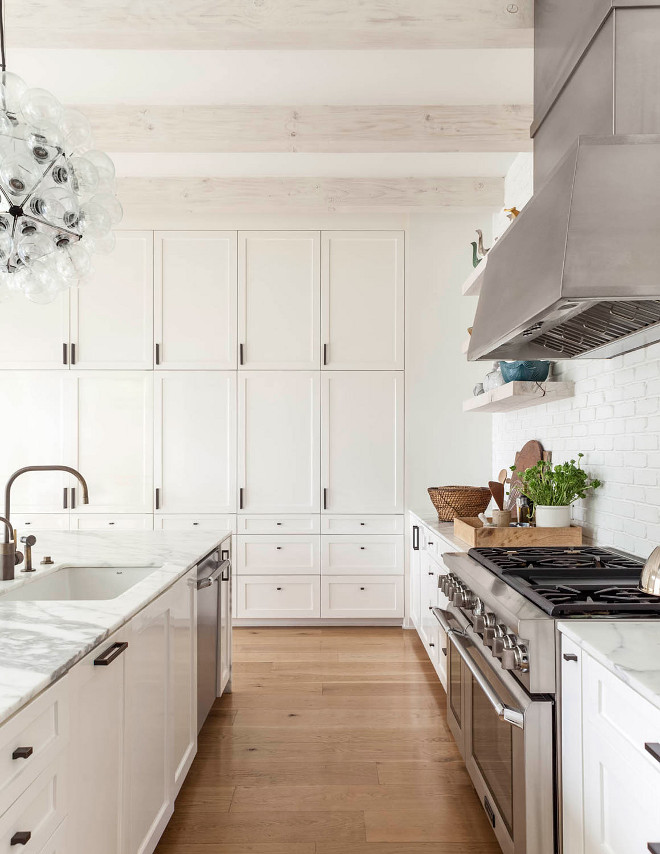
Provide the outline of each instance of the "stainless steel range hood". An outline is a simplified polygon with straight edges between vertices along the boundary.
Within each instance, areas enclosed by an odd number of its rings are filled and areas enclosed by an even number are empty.
[[[580,137],[558,167],[489,254],[468,354],[468,359],[526,359],[609,358],[660,340],[660,265],[657,258],[660,233],[660,135]]]

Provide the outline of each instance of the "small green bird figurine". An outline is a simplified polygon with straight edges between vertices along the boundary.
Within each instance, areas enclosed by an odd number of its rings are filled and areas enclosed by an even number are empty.
[[[476,242],[471,242],[472,249],[472,253],[473,257],[472,256],[473,267],[476,268],[483,259],[479,258],[477,249],[478,249]]]

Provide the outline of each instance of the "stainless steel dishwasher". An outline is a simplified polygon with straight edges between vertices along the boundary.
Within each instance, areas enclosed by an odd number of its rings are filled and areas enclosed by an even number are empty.
[[[224,651],[222,647],[223,640],[220,623],[223,606],[223,591],[225,596],[230,595],[231,564],[229,558],[229,550],[219,549],[210,554],[198,565],[197,586],[198,593],[197,610],[197,659],[198,731],[201,729],[218,694],[219,673]]]

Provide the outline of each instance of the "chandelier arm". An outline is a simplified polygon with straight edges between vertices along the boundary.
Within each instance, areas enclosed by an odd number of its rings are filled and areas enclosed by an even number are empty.
[[[22,219],[30,220],[46,227],[58,233],[67,235],[76,238],[76,242],[82,239],[82,235],[65,227],[61,227],[48,222],[31,213],[29,214],[23,212]]]
[[[41,182],[52,168],[59,157],[65,152],[57,146],[57,153],[42,172],[40,179],[34,185],[32,189],[23,200],[21,204],[23,207],[27,204],[38,188]],[[2,0],[0,0],[1,4]]]
[[[3,0],[0,0],[0,68],[3,73],[6,69],[5,43],[4,24],[4,4]]]
[[[7,194],[2,186],[0,184],[0,193],[4,198],[9,206],[11,207],[12,203],[12,201]],[[4,212],[0,211],[0,214]]]

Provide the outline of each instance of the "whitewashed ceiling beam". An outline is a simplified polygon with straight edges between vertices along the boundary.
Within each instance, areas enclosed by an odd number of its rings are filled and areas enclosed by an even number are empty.
[[[240,152],[374,153],[455,152],[515,152],[531,150],[529,131],[533,109],[527,105],[447,106],[194,106],[137,106],[117,105],[81,105],[81,109],[92,123],[96,145],[102,149],[117,152],[235,153]]]
[[[33,48],[160,49],[424,49],[431,48],[531,47],[533,42],[533,0],[357,0],[187,0],[168,2],[161,0],[64,0],[45,3],[41,0],[5,0],[7,29],[12,46]]]
[[[503,178],[449,178],[226,178],[121,178],[118,183],[118,195],[128,214],[134,217],[157,212],[161,215],[213,215],[225,211],[244,213],[273,212],[356,212],[371,211],[392,212],[432,211],[452,207],[502,207],[504,193]]]

